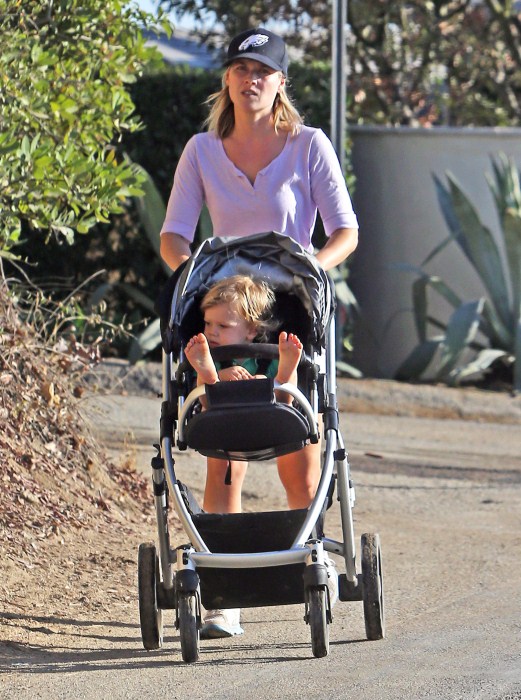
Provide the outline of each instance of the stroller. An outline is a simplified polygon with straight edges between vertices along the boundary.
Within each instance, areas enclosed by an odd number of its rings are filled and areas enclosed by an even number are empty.
[[[338,601],[363,601],[366,636],[371,640],[384,638],[384,601],[380,543],[378,534],[361,535],[361,574],[357,573],[352,509],[356,500],[346,452],[340,431],[336,397],[334,299],[330,278],[300,245],[281,234],[271,233],[243,238],[207,239],[170,280],[158,305],[162,323],[163,363],[160,444],[152,461],[153,486],[158,532],[158,549],[152,542],[139,545],[138,582],[141,635],[144,647],[150,651],[162,647],[164,610],[173,609],[184,662],[196,662],[200,651],[201,610],[304,604],[304,620],[310,626],[312,654],[317,658],[329,654],[329,626],[333,618],[324,553],[340,555],[346,568],[338,577]],[[299,336],[304,348],[298,369],[298,387],[268,379],[226,382],[194,388],[196,375],[182,353],[187,341],[204,327],[199,305],[203,295],[219,279],[242,273],[266,280],[276,294],[275,314],[284,329]],[[299,450],[310,442],[319,442],[319,414],[323,419],[323,438],[320,481],[313,501],[307,509],[233,514],[204,513],[189,488],[176,477],[172,448],[197,450],[202,455],[230,460],[262,461]],[[212,349],[214,360],[224,361],[239,357],[278,359],[278,344],[254,343]],[[332,504],[336,487],[343,542],[324,536],[325,513]],[[172,549],[167,524],[171,501],[186,535],[186,541]],[[278,402],[273,389],[280,388],[294,399],[291,404]],[[200,396],[206,395],[206,410],[200,410]]]

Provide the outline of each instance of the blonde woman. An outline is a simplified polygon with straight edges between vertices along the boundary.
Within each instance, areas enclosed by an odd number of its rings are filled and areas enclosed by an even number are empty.
[[[285,43],[279,36],[263,28],[255,28],[239,34],[229,44],[221,90],[209,98],[210,112],[206,124],[208,130],[191,138],[185,148],[178,164],[161,234],[161,255],[173,271],[188,257],[202,206],[206,204],[212,221],[214,236],[246,236],[272,231],[287,235],[301,244],[308,252],[314,253],[311,239],[318,211],[321,216],[328,241],[316,255],[317,262],[326,270],[338,265],[355,250],[358,238],[358,223],[338,160],[330,141],[321,130],[306,126],[287,95],[288,54]],[[290,508],[307,508],[312,501],[320,476],[320,445],[309,445],[299,452],[279,457],[278,468]],[[213,481],[221,491],[219,512],[233,512],[240,507],[241,478],[235,478],[231,486],[224,486],[225,473],[215,472]],[[208,628],[214,637],[240,633],[239,623],[227,625],[226,619]]]

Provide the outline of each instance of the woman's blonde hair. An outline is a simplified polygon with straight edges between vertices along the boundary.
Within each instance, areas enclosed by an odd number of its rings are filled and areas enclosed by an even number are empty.
[[[253,324],[257,331],[256,339],[261,340],[266,340],[270,332],[274,331],[279,325],[277,321],[272,318],[272,312],[275,300],[275,295],[272,289],[262,280],[252,278],[245,275],[236,275],[221,280],[211,287],[204,297],[201,303],[201,309],[203,313],[208,309],[221,304],[228,305],[237,312],[239,316],[249,323]]]
[[[235,123],[234,106],[230,98],[228,88],[226,84],[226,70],[222,78],[222,86],[221,90],[209,96],[206,102],[210,107],[210,112],[203,125],[210,131],[214,131],[221,140],[230,135],[233,130]],[[303,119],[293,104],[285,89],[285,85],[282,85],[275,98],[272,109],[275,131],[282,130],[294,135],[298,133],[303,123]]]

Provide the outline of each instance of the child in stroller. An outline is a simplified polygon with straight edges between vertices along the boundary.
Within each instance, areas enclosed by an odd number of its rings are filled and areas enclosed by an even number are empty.
[[[243,344],[258,340],[267,340],[268,333],[279,325],[272,315],[275,295],[265,282],[242,274],[218,281],[205,295],[200,306],[204,316],[204,332],[191,337],[185,349],[185,356],[197,374],[197,385],[212,385],[219,381],[241,381],[272,377],[281,384],[288,382],[297,386],[297,368],[302,352],[302,344],[295,334],[282,331],[278,337],[279,360],[272,360],[263,368],[255,358],[235,360],[227,367],[216,366],[211,354],[211,348],[233,344]],[[245,463],[208,457],[207,479],[203,507],[206,512],[241,512],[241,489],[245,471]],[[240,614],[238,609],[222,610],[207,610],[200,638],[228,637],[244,632],[239,624]],[[332,593],[332,599],[336,599],[338,584],[332,564],[329,560],[328,579]],[[290,403],[291,397],[284,392],[276,391],[277,399]],[[241,481],[231,491],[230,486],[237,478]],[[230,475],[227,479],[221,476],[224,472]],[[206,401],[202,396],[201,401],[204,407]]]
[[[216,283],[204,297],[201,306],[204,316],[204,334],[200,333],[192,337],[185,348],[185,355],[197,374],[197,384],[213,384],[219,381],[233,381],[257,378],[273,377],[281,384],[287,382],[297,385],[297,368],[302,350],[302,344],[295,334],[282,331],[279,336],[279,362],[272,360],[263,371],[263,374],[259,374],[259,363],[253,358],[240,361],[233,361],[229,367],[218,368],[212,358],[210,349],[224,345],[248,343],[255,340],[266,340],[267,332],[276,328],[278,324],[272,317],[272,309],[275,297],[265,282],[242,275],[236,275]]]
[[[336,397],[334,305],[331,282],[326,273],[300,245],[280,234],[270,233],[242,239],[206,239],[175,279],[167,298],[163,335],[163,393],[160,452],[152,461],[159,550],[151,542],[140,545],[138,571],[141,634],[146,649],[158,649],[162,644],[162,610],[175,609],[184,661],[197,661],[202,624],[201,610],[231,609],[305,603],[304,619],[310,626],[313,655],[324,656],[329,652],[329,625],[332,621],[332,597],[328,582],[328,554],[342,558],[346,571],[338,576],[339,601],[363,600],[367,638],[378,639],[384,637],[383,586],[379,537],[375,534],[362,534],[361,575],[356,572],[353,508],[355,499],[348,461],[340,429]],[[194,371],[183,351],[204,326],[200,306],[203,294],[218,281],[240,274],[265,280],[276,296],[275,316],[281,320],[286,333],[295,333],[302,343],[297,386],[271,378],[241,381],[221,381],[194,387]],[[311,503],[285,511],[227,513],[202,511],[192,494],[176,475],[172,448],[195,450],[204,456],[221,460],[258,462],[297,452],[309,444],[319,445],[318,418],[324,419],[319,478]],[[256,343],[209,348],[215,362],[245,357],[279,359],[279,345]],[[335,487],[338,494],[342,542],[324,536],[325,512],[332,506]],[[186,543],[171,549],[167,518],[169,504],[174,506],[186,536]],[[293,397],[291,403],[277,399],[276,392]],[[200,411],[202,397],[208,405]]]

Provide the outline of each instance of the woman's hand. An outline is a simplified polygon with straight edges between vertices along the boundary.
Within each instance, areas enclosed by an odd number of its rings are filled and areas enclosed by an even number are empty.
[[[358,240],[358,229],[338,229],[333,232],[324,246],[315,256],[322,268],[326,271],[338,265],[342,262],[354,251],[357,246]]]
[[[223,369],[218,371],[219,381],[232,381],[247,380],[255,378],[243,367],[239,365]]]

